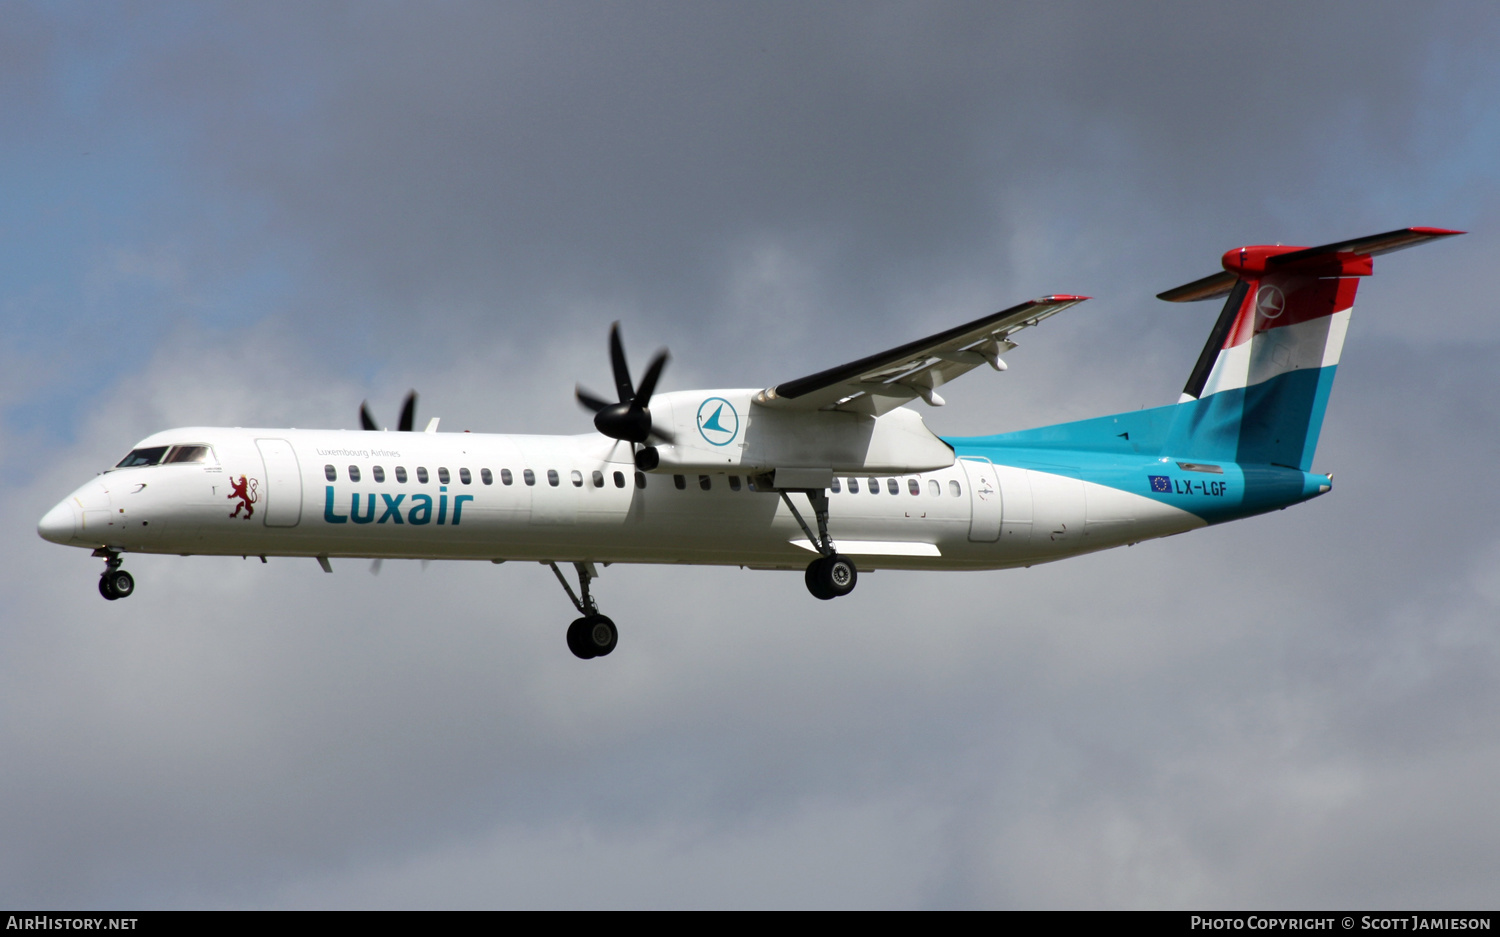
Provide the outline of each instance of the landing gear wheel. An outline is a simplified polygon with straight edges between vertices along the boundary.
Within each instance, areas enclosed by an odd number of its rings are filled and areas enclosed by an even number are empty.
[[[602,615],[596,615],[589,626],[584,631],[585,637],[584,644],[593,651],[593,656],[599,657],[606,656],[615,649],[618,639],[617,629],[611,619]]]
[[[597,657],[606,656],[614,650],[618,640],[618,633],[615,625],[608,617],[600,615],[591,615],[575,620],[567,629],[567,643],[570,650],[580,659],[590,659]]]
[[[811,562],[805,572],[805,583],[808,590],[814,597],[823,600],[833,599],[833,594],[824,589],[821,568],[826,558],[820,558]]]
[[[842,555],[836,555],[820,558],[809,564],[805,574],[805,581],[810,593],[815,597],[822,600],[828,600],[846,595],[852,592],[857,582],[857,570],[852,560]]]
[[[134,583],[133,576],[128,572],[122,569],[106,572],[105,577],[109,581],[109,586],[116,598],[125,598],[131,595],[134,589]]]
[[[111,601],[127,597],[133,593],[134,581],[131,574],[121,569],[112,569],[102,574],[99,583],[100,594],[106,599]]]

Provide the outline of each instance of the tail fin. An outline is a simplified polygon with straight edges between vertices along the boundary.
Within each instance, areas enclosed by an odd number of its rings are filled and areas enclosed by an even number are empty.
[[[1404,228],[1378,235],[1309,248],[1261,245],[1230,250],[1222,257],[1223,271],[1158,295],[1162,299],[1179,303],[1229,296],[1186,385],[1168,443],[1170,452],[1216,460],[1279,465],[1309,471],[1359,281],[1373,272],[1372,256],[1464,232],[1433,228]]]

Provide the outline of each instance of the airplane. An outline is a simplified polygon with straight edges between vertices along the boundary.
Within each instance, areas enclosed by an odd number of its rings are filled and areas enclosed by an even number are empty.
[[[567,629],[567,647],[581,659],[607,656],[618,646],[618,628],[600,609],[590,587],[601,566],[620,563],[711,564],[803,572],[807,591],[823,601],[850,594],[862,569],[981,570],[1029,566],[1270,512],[1329,492],[1332,475],[1311,472],[1313,456],[1360,278],[1374,273],[1372,257],[1465,232],[1414,226],[1314,247],[1252,245],[1226,251],[1216,273],[1157,295],[1172,303],[1227,298],[1176,404],[989,436],[939,438],[907,404],[944,405],[938,388],[982,364],[1003,372],[1016,335],[1089,297],[1046,295],[873,355],[766,388],[655,392],[669,355],[662,349],[634,384],[616,322],[608,339],[617,400],[610,402],[578,387],[577,400],[594,414],[595,433],[567,436],[438,433],[438,418],[414,432],[416,394],[407,395],[396,433],[382,432],[363,404],[360,431],[190,427],[155,433],[44,514],[37,530],[47,541],[89,549],[105,562],[98,592],[112,602],[134,593],[134,579],[121,565],[125,553],[315,558],[326,573],[333,557],[537,561],[550,567],[580,615]],[[579,582],[575,592],[558,564],[572,564]]]

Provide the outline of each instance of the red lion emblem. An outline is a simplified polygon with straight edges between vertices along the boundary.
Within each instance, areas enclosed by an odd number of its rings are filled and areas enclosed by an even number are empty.
[[[259,500],[258,491],[258,481],[241,475],[237,484],[232,482],[232,492],[226,497],[231,500],[238,499],[239,502],[229,517],[233,518],[240,515],[241,508],[245,511],[243,516],[247,521],[254,514],[253,504]]]

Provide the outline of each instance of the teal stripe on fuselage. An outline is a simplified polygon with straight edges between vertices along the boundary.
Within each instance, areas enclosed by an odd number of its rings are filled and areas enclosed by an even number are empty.
[[[993,436],[944,438],[959,457],[982,457],[998,464],[1068,476],[1151,498],[1197,515],[1211,524],[1263,513],[1318,496],[1332,487],[1329,477],[1308,473],[1335,371],[1330,367],[1289,372],[1248,388],[1220,392],[1199,400]],[[1223,474],[1182,469],[1178,463],[1215,465]]]

